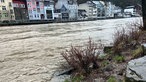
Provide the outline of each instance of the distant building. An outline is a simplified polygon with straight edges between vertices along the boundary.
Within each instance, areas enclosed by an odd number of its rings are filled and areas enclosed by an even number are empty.
[[[15,20],[14,9],[13,10],[12,0],[0,0],[0,21],[2,21],[9,20],[7,21]]]
[[[141,10],[139,6],[128,6],[124,9],[124,13],[125,15],[136,16],[140,16],[141,12],[139,11]]]
[[[106,2],[106,17],[109,18],[113,18],[115,13],[115,8],[116,6],[110,2]]]
[[[29,20],[44,20],[45,19],[44,10],[44,5],[43,0],[27,0],[27,6],[28,10]]]
[[[72,20],[77,20],[78,14],[78,7],[77,0],[68,0],[68,4],[69,14],[69,19]]]
[[[27,0],[27,4],[29,17],[29,20],[53,20],[54,18],[54,1],[52,0]]]
[[[89,19],[96,19],[97,17],[97,9],[96,4],[91,1],[87,1],[86,3],[79,4],[78,9],[81,10],[85,10],[86,11],[86,15],[88,18]]]
[[[87,12],[86,10],[82,9],[78,9],[78,20],[87,20],[88,19]]]
[[[122,8],[121,8],[117,6],[115,6],[114,11],[114,16],[115,18],[119,17],[123,17]]]
[[[96,5],[97,13],[97,18],[106,18],[106,12],[107,14],[106,10],[106,6],[105,2],[101,1],[91,1]]]
[[[77,20],[78,14],[78,8],[77,1],[75,0],[58,0],[58,2],[56,2],[55,7],[55,13],[56,15],[54,16],[62,19],[65,20]]]
[[[54,1],[52,0],[44,0],[44,14],[45,18],[43,19],[48,20],[53,20],[54,18]]]
[[[28,20],[28,14],[27,10],[26,1],[18,0],[13,0],[13,5],[15,16],[15,20],[20,20],[25,21],[23,20]]]

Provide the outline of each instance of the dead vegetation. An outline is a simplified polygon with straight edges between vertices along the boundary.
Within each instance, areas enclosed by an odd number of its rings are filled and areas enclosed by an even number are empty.
[[[72,73],[74,82],[94,82],[94,81],[96,78],[103,79],[103,81],[107,81],[109,82],[115,80],[113,76],[114,75],[116,75],[116,77],[120,77],[121,82],[125,82],[123,80],[125,75],[124,74],[126,73],[124,73],[126,69],[126,64],[129,60],[143,56],[143,48],[141,45],[141,44],[143,40],[143,35],[146,35],[146,33],[142,31],[143,26],[142,28],[141,24],[131,24],[127,30],[124,28],[120,29],[122,30],[117,30],[114,35],[114,42],[112,47],[106,47],[108,48],[104,50],[107,55],[103,57],[99,57],[100,53],[97,53],[97,49],[103,45],[101,44],[98,45],[102,45],[98,47],[97,48],[97,44],[96,44],[89,39],[88,45],[84,48],[85,49],[72,46],[70,50],[67,50],[61,54],[67,62],[69,66],[76,70]],[[67,81],[65,82],[69,82],[71,81]],[[76,79],[78,80],[75,80]]]
[[[139,49],[141,46],[142,38],[140,37],[144,34],[142,30],[140,29],[144,28],[139,24],[138,24],[134,23],[136,24],[131,24],[128,26],[127,26],[129,29],[122,28],[122,30],[117,30],[115,34],[114,35],[114,39],[113,50],[113,54],[118,55],[124,55],[121,53],[127,52],[126,57],[127,55],[127,54],[131,56],[131,58],[135,58],[140,57],[143,52],[144,51],[140,51],[139,53],[139,57],[138,55],[136,56],[133,55],[133,52],[135,52],[135,50],[139,50]]]
[[[98,59],[98,55],[94,55],[96,54],[96,50],[97,48],[95,44],[90,40],[89,41],[87,47],[84,49],[78,48],[73,46],[72,45],[70,50],[67,50],[61,54],[65,59],[70,66],[75,69],[78,73],[85,74],[86,76],[90,74],[91,73],[93,69],[95,69],[99,67],[97,60]]]

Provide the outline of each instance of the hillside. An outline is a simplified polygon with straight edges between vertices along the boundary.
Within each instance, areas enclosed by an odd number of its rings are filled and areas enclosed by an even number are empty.
[[[116,5],[117,6],[121,6],[119,7],[125,8],[126,6],[133,5],[141,4],[141,0],[102,0],[105,1],[110,1]],[[77,0],[78,3],[81,4],[79,3],[83,3],[90,0]],[[99,0],[95,0],[97,1]]]

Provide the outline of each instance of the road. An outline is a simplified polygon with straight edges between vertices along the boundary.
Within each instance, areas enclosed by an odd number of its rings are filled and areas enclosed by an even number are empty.
[[[105,44],[109,44],[113,42],[113,33],[116,31],[114,30],[123,27],[129,23],[140,20],[142,18],[126,18],[122,19],[113,19],[103,20],[91,21],[81,22],[61,23],[44,24],[36,25],[32,25],[16,26],[12,26],[0,27],[0,82],[48,82],[51,78],[52,75],[59,65],[62,60],[60,53],[66,49],[70,47],[70,45],[80,46],[86,43],[87,42],[89,37],[92,38],[93,41],[97,42],[100,40]]]

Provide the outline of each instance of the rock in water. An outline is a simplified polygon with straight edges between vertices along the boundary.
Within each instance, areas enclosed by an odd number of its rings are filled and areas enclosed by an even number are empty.
[[[128,63],[126,71],[126,82],[146,82],[146,56],[144,57],[132,60],[129,62]]]

